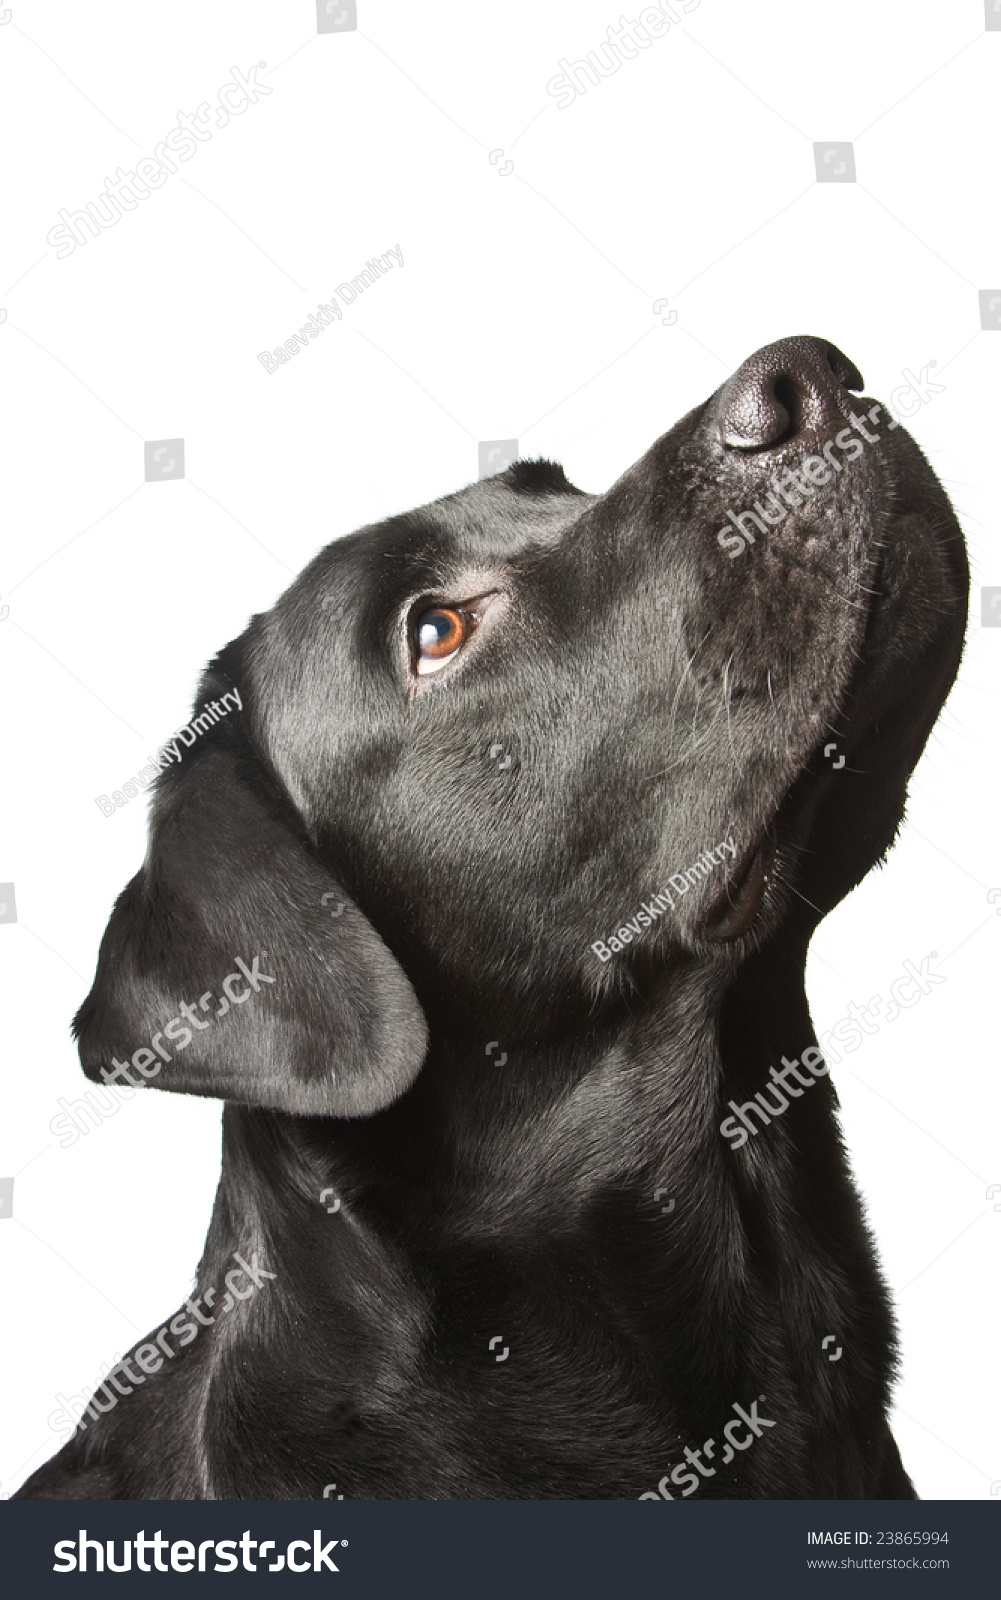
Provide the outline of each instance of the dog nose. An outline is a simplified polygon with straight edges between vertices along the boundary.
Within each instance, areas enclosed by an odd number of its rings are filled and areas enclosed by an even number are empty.
[[[724,444],[733,449],[749,451],[773,447],[804,431],[825,429],[843,416],[838,400],[842,391],[861,391],[864,379],[851,361],[833,343],[805,335],[780,341],[757,350],[729,379],[718,395],[716,411]]]

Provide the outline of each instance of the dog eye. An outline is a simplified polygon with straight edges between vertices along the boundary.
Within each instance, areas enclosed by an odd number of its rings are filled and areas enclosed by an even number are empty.
[[[475,621],[471,613],[458,608],[434,607],[423,612],[417,619],[415,631],[416,655],[416,671],[422,675],[437,671],[453,657],[467,640]]]

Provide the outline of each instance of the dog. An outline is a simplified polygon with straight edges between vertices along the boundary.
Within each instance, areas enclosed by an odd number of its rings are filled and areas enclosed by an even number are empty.
[[[911,437],[863,389],[858,369],[829,342],[800,336],[762,348],[602,494],[580,492],[554,463],[536,459],[333,543],[207,667],[197,705],[237,693],[242,710],[205,724],[195,745],[156,779],[147,860],[116,903],[75,1029],[88,1078],[223,1098],[223,1167],[195,1294],[101,1385],[71,1440],[21,1488],[19,1498],[654,1498],[909,1499],[915,1495],[886,1420],[898,1356],[892,1312],[840,1138],[837,1096],[817,1045],[803,988],[807,945],[820,920],[883,858],[902,821],[908,780],[958,669],[969,582],[962,535],[945,493]]]

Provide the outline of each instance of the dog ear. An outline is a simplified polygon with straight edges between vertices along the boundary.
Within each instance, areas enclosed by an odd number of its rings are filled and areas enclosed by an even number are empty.
[[[295,811],[262,767],[236,718],[205,733],[179,766],[158,777],[146,864],[118,898],[101,946],[94,987],[74,1021],[84,1073],[95,1081],[149,1083],[165,1089],[226,1098],[299,1115],[366,1116],[386,1107],[407,1089],[420,1071],[426,1048],[426,1025],[415,994],[395,957],[316,855]]]

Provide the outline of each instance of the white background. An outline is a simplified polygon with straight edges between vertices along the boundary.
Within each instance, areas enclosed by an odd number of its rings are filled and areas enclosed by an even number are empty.
[[[68,1150],[48,1130],[58,1100],[85,1092],[67,1025],[87,990],[110,904],[143,858],[145,799],[105,818],[94,797],[120,786],[187,716],[199,668],[333,536],[455,489],[477,474],[477,440],[518,437],[522,452],[559,458],[580,487],[599,492],[759,345],[789,334],[820,333],[844,347],[881,398],[928,362],[944,388],[909,423],[955,500],[973,553],[974,613],[962,675],[912,783],[909,819],[893,857],[821,929],[810,957],[809,997],[821,1031],[935,949],[947,980],[835,1067],[847,1139],[900,1316],[904,1362],[893,1426],[921,1496],[984,1498],[1001,1477],[996,1374],[1001,1213],[997,1059],[996,995],[1001,919],[987,892],[1001,881],[997,820],[997,685],[1001,630],[980,628],[980,585],[999,584],[997,406],[1001,332],[981,331],[977,290],[1001,288],[997,164],[1001,33],[985,32],[984,0],[844,0],[836,7],[793,0],[703,0],[643,53],[561,111],[545,89],[559,62],[597,48],[620,13],[613,0],[509,0],[506,5],[359,0],[359,30],[318,36],[312,0],[175,0],[171,7],[12,0],[0,34],[3,205],[0,437],[7,532],[0,562],[0,656],[5,674],[0,882],[15,882],[19,922],[0,926],[3,1062],[0,1176],[16,1175],[13,1218],[0,1220],[0,1482],[6,1495],[55,1448],[55,1396],[90,1392],[103,1366],[174,1310],[192,1283],[218,1175],[219,1105],[165,1095],[139,1096]],[[269,94],[230,122],[131,214],[62,261],[45,241],[60,208],[79,210],[227,80],[260,60]],[[290,364],[268,376],[256,355],[281,343],[369,257],[399,243],[404,259]],[[817,184],[812,141],[854,140],[858,182]],[[186,479],[144,483],[143,440],[185,438]]]

